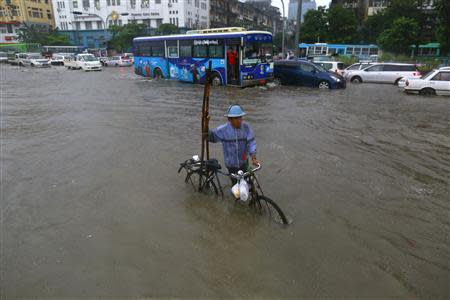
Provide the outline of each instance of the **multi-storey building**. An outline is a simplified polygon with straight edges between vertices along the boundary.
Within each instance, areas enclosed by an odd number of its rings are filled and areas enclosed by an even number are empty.
[[[24,24],[38,26],[39,28],[46,29],[55,27],[53,10],[51,0],[0,0],[0,43],[14,43],[18,42],[17,30]]]
[[[236,0],[211,0],[210,19],[210,28],[227,27],[237,26],[251,29],[268,30],[274,32],[278,32],[282,30],[282,21],[279,9],[271,5],[271,1],[267,0],[252,0],[244,2]]]
[[[302,10],[301,21],[302,23],[304,19],[304,15],[310,10],[315,10],[317,7],[315,0],[303,0],[302,3]],[[291,0],[289,1],[288,20],[292,21],[296,21],[297,15],[298,0]]]
[[[88,30],[103,29],[113,24],[122,25],[132,22],[146,24],[148,28],[155,28],[164,23],[168,23],[173,24],[181,28],[207,28],[209,23],[209,0],[53,0],[56,24],[62,30]]]

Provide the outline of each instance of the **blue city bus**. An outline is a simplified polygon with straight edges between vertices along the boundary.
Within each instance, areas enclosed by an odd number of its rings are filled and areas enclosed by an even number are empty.
[[[379,49],[377,45],[369,44],[362,45],[340,44],[334,44],[320,43],[310,44],[302,43],[299,44],[300,52],[300,57],[309,58],[319,56],[331,56],[335,55],[346,56],[354,56],[360,59],[368,59],[372,56],[378,55]]]
[[[204,83],[207,68],[211,60],[213,73],[211,82],[215,85],[233,85],[242,87],[263,84],[273,79],[272,44],[272,33],[263,31],[246,31],[242,28],[225,28],[223,29],[212,29],[189,31],[183,35],[176,35],[149,37],[138,37],[133,40],[135,73],[145,77],[159,77],[194,83]],[[236,63],[232,65],[228,63],[227,52],[230,48],[235,50]]]

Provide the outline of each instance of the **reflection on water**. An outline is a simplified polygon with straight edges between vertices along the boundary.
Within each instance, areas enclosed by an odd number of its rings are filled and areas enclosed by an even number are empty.
[[[3,244],[2,271],[5,297],[126,297],[294,297],[404,297],[445,298],[448,294],[448,186],[449,154],[448,99],[404,95],[391,85],[349,85],[346,90],[328,91],[290,87],[234,89],[217,87],[211,94],[211,127],[224,123],[223,112],[230,103],[240,103],[248,113],[247,120],[254,126],[263,167],[259,178],[267,195],[275,199],[296,221],[285,230],[260,218],[244,206],[235,204],[231,197],[219,198],[194,192],[176,172],[179,162],[199,152],[202,86],[166,81],[156,81],[135,77],[128,68],[111,68],[99,73],[88,73],[54,68],[47,70],[6,67],[2,69],[2,173]],[[211,145],[212,155],[222,159],[221,146]]]

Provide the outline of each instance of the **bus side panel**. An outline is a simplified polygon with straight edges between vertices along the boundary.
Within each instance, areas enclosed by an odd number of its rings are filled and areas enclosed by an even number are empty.
[[[245,80],[244,76],[251,76],[251,80],[271,80],[273,77],[273,64],[271,63],[259,63],[254,66],[248,67],[247,67],[243,65],[240,67],[241,75],[241,82]]]
[[[209,66],[209,61],[213,62],[212,63],[212,71],[219,76],[223,85],[226,85],[226,78],[225,59],[223,58],[206,58],[204,59],[194,59],[195,61],[195,67],[196,67],[199,80],[200,83],[204,83],[206,79],[206,71]]]
[[[162,73],[164,78],[168,78],[169,73],[166,59],[163,57],[136,57],[134,64],[136,74],[146,77],[153,77],[154,75],[154,71],[157,67],[158,68],[160,69]]]
[[[173,79],[177,79],[181,81],[189,82],[193,82],[192,69],[191,64],[192,66],[192,62],[189,60],[191,59],[181,58],[170,58],[169,61],[169,68],[170,78]]]

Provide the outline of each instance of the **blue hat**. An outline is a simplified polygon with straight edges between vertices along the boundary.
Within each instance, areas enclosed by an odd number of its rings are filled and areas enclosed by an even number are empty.
[[[246,114],[239,105],[230,105],[227,110],[226,114],[223,116],[227,117],[234,118],[245,116]]]

